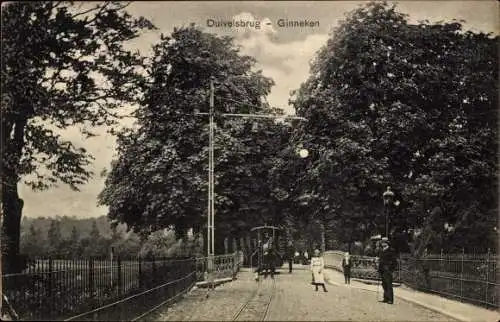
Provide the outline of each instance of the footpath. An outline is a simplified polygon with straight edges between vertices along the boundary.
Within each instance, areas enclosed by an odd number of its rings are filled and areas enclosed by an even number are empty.
[[[308,266],[296,265],[292,274],[288,274],[287,269],[282,268],[273,281],[269,278],[256,282],[253,273],[248,270],[242,270],[234,281],[221,284],[214,289],[210,291],[202,286],[196,287],[189,292],[179,301],[171,305],[161,307],[155,312],[145,317],[142,321],[231,321],[238,317],[247,321],[329,321],[449,321],[454,320],[445,315],[407,301],[397,301],[395,305],[389,305],[378,302],[374,293],[342,285],[334,286],[328,285],[328,292],[316,291],[311,282],[311,274]],[[330,282],[335,282],[338,278],[333,274]],[[242,308],[244,308],[242,315],[238,315]]]
[[[394,288],[395,301],[399,299],[418,305],[442,314],[459,321],[485,321],[489,322],[500,321],[500,312],[483,308],[469,304],[441,297],[437,295],[416,291],[403,285]],[[365,283],[351,278],[351,285],[345,285],[344,277],[341,272],[331,269],[325,269],[325,278],[329,284],[368,291],[380,293],[380,298],[382,298],[382,289],[381,285]]]

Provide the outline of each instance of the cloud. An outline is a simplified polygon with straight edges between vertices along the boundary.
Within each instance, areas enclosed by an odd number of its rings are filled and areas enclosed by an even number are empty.
[[[329,36],[326,34],[314,34],[306,36],[305,39],[282,43],[278,42],[277,38],[279,31],[272,26],[267,26],[269,29],[248,29],[244,32],[235,32],[234,35],[236,43],[241,46],[241,53],[255,57],[257,61],[257,67],[262,70],[265,76],[273,78],[276,84],[269,95],[268,100],[272,105],[283,108],[288,113],[293,113],[293,108],[287,104],[292,90],[298,89],[302,82],[308,78],[310,61],[314,55],[326,42]],[[261,19],[255,17],[247,12],[242,12],[232,17],[233,20],[241,19],[251,21],[272,21],[265,17]]]
[[[327,42],[328,34],[316,34],[308,35],[304,39],[278,43],[281,31],[265,23],[271,21],[268,17],[258,18],[248,12],[242,12],[232,16],[231,21],[244,21],[253,22],[260,21],[260,28],[238,27],[229,29],[236,43],[241,46],[241,53],[255,57],[257,61],[257,68],[262,69],[264,75],[273,78],[276,84],[268,98],[271,105],[282,108],[288,113],[294,113],[293,108],[287,105],[291,91],[298,88],[302,82],[307,79],[309,71],[309,62],[319,48]],[[81,218],[86,217],[92,217],[106,214],[106,207],[96,207],[97,196],[104,187],[104,179],[98,175],[103,168],[108,168],[116,150],[116,139],[102,128],[96,131],[100,136],[89,139],[83,138],[77,128],[71,128],[61,133],[64,138],[70,140],[77,146],[84,147],[96,158],[90,168],[96,175],[78,192],[72,191],[64,185],[41,192],[34,192],[24,185],[20,184],[20,196],[25,199],[24,214],[30,216],[39,216],[74,215]],[[142,51],[150,49],[151,44],[157,41],[152,34],[148,34],[141,44]],[[126,118],[124,125],[131,126],[131,120]],[[125,112],[130,112],[131,108],[127,108]]]

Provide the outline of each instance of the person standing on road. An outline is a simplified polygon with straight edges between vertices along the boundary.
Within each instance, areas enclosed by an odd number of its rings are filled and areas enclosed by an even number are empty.
[[[318,291],[318,286],[321,285],[323,289],[324,292],[328,292],[325,285],[324,274],[323,272],[324,268],[324,260],[322,256],[321,257],[320,252],[317,248],[314,252],[314,256],[311,259],[311,263],[310,265],[312,273],[313,283],[315,286],[315,290]]]
[[[345,280],[345,284],[350,284],[351,272],[351,268],[352,264],[350,258],[349,252],[346,252],[342,261],[343,272],[344,274]]]
[[[394,300],[393,295],[393,287],[392,283],[393,279],[393,273],[397,266],[397,262],[395,252],[390,246],[390,244],[387,238],[383,238],[381,242],[381,248],[382,246],[380,257],[378,271],[381,275],[383,291],[384,291],[383,298],[383,303],[393,304]]]
[[[294,251],[293,242],[291,241],[290,240],[288,244],[287,255],[289,267],[289,273],[292,273],[293,265],[294,255]]]

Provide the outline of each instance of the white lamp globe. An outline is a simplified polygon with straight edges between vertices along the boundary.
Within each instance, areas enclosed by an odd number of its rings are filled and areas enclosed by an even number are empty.
[[[299,149],[299,154],[301,158],[305,158],[308,157],[309,153],[307,149],[301,149],[300,151]]]

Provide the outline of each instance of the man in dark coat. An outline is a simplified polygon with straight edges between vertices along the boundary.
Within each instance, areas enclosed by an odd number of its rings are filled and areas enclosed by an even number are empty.
[[[289,273],[292,273],[293,263],[294,255],[295,251],[294,250],[293,243],[291,240],[288,244],[287,252],[287,256],[289,268]]]
[[[342,261],[342,263],[343,271],[345,279],[345,284],[350,284],[351,275],[351,271],[352,263],[351,261],[349,252],[346,252]]]
[[[393,291],[393,284],[392,286],[393,278],[393,273],[397,266],[397,262],[396,255],[394,249],[390,247],[390,244],[386,238],[383,238],[381,242],[381,250],[379,262],[378,272],[380,273],[382,281],[382,285],[384,293],[383,300],[384,303],[393,304],[394,300]]]

